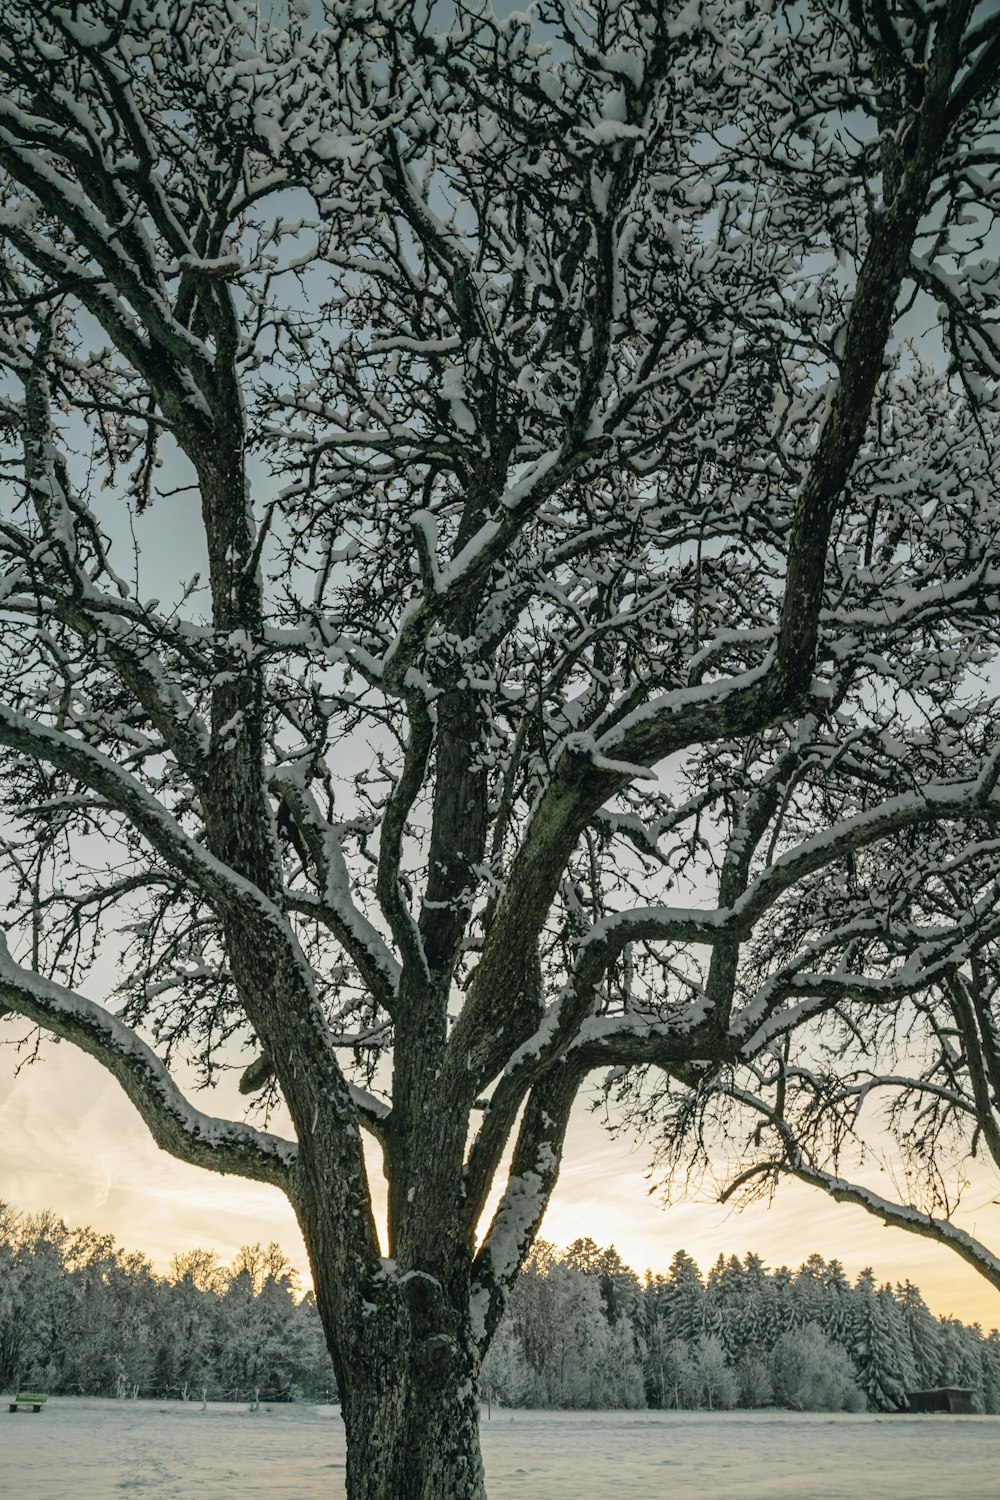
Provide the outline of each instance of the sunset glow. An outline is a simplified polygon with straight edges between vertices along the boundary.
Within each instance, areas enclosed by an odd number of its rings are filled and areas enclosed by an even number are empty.
[[[228,1262],[242,1243],[278,1241],[309,1282],[306,1256],[291,1207],[276,1189],[187,1167],[158,1150],[117,1086],[94,1061],[60,1046],[13,1079],[11,1069],[0,1071],[0,1137],[9,1144],[0,1167],[0,1199],[26,1210],[50,1208],[73,1225],[88,1223],[147,1255],[160,1273],[167,1271],[173,1253],[198,1247],[213,1248]],[[542,1236],[561,1246],[588,1235],[602,1245],[612,1243],[640,1275],[648,1268],[665,1271],[675,1250],[684,1248],[705,1272],[718,1255],[759,1253],[768,1265],[799,1265],[811,1252],[842,1260],[851,1278],[869,1264],[880,1282],[910,1280],[919,1285],[932,1311],[991,1328],[1000,1322],[1000,1299],[990,1286],[951,1252],[918,1237],[887,1229],[859,1209],[842,1207],[798,1184],[786,1184],[771,1207],[760,1203],[738,1213],[708,1202],[678,1202],[666,1207],[645,1176],[649,1152],[610,1138],[593,1116],[577,1108],[560,1181],[542,1227]],[[991,1200],[997,1189],[985,1177],[967,1197],[967,1210],[960,1222],[988,1244],[1000,1245],[1000,1210]],[[385,1194],[376,1155],[369,1157],[373,1188],[381,1212]],[[223,1100],[209,1095],[200,1102],[207,1111],[223,1111]]]

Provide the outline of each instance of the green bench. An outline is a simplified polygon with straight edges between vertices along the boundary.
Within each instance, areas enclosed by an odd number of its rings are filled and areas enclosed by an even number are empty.
[[[26,1393],[18,1393],[8,1407],[11,1414],[20,1410],[29,1408],[36,1413],[40,1412],[47,1401],[47,1395]]]

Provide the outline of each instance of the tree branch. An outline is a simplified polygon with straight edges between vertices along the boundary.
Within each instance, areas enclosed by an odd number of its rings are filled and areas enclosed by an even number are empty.
[[[902,1229],[932,1240],[952,1250],[967,1262],[1000,1292],[1000,1259],[979,1241],[947,1220],[937,1218],[909,1205],[895,1203],[868,1189],[803,1162],[775,1160],[758,1164],[739,1175],[720,1195],[720,1202],[725,1202],[753,1177],[771,1173],[790,1175],[811,1186],[819,1188],[835,1201],[861,1207],[890,1227]]]
[[[269,1183],[288,1191],[297,1155],[296,1145],[243,1124],[206,1116],[189,1104],[156,1054],[136,1033],[98,1004],[49,979],[19,967],[0,938],[0,999],[4,1006],[88,1053],[116,1078],[161,1148],[190,1164]]]

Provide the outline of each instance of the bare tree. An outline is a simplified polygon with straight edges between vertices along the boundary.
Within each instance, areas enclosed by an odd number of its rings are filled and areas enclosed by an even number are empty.
[[[280,1186],[299,1218],[343,1399],[350,1500],[478,1500],[477,1370],[556,1183],[572,1101],[594,1070],[640,1099],[652,1075],[695,1092],[846,1002],[891,1007],[991,939],[993,914],[873,934],[817,896],[849,862],[871,858],[876,893],[891,849],[912,835],[916,871],[945,843],[970,871],[988,872],[998,799],[989,703],[969,686],[996,644],[993,207],[999,27],[985,4],[540,3],[534,22],[481,7],[327,1],[322,25],[290,0],[286,23],[264,22],[247,0],[7,0],[0,39],[0,206],[6,569],[0,703],[10,942],[0,962],[0,1000],[13,1015],[86,1049],[115,1075],[161,1146],[186,1161]],[[201,507],[190,576],[154,600],[141,587],[143,511],[173,506],[188,486]],[[204,1083],[246,1062],[252,1123],[209,1118],[180,1093],[173,1064],[194,1063]],[[747,989],[759,938],[805,904],[816,913],[799,945]],[[361,1145],[363,1130],[381,1145],[388,1182],[388,1259],[382,1259]],[[101,952],[118,966],[114,992],[93,999]]]

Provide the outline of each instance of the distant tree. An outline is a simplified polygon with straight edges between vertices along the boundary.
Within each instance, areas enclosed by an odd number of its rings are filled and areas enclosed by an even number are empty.
[[[672,1338],[691,1342],[703,1333],[705,1317],[705,1290],[698,1267],[686,1252],[679,1250],[673,1256],[662,1290],[665,1318]]]
[[[995,1415],[1000,1414],[1000,1333],[996,1330],[992,1330],[985,1341],[983,1356],[984,1388],[983,1393],[983,1413]]]
[[[896,1287],[895,1297],[907,1335],[914,1373],[915,1388],[922,1389],[933,1387],[938,1381],[941,1363],[940,1328],[931,1315],[918,1288],[908,1281]]]
[[[105,1283],[105,1307],[111,1326],[115,1330],[113,1363],[116,1389],[131,1395],[150,1386],[156,1362],[154,1323],[157,1306],[152,1269],[145,1257],[134,1252],[116,1255],[107,1268]]]
[[[860,1274],[854,1290],[854,1312],[850,1353],[856,1367],[858,1382],[873,1409],[879,1411],[899,1411],[907,1408],[907,1390],[912,1387],[914,1368],[905,1337],[902,1317],[893,1315],[888,1300],[877,1290],[871,1270],[867,1269]]]
[[[775,1401],[794,1410],[807,1411],[857,1411],[865,1408],[865,1393],[859,1388],[857,1372],[846,1352],[833,1344],[816,1324],[807,1324],[803,1327],[787,1330],[777,1341],[771,1355],[771,1382]]]
[[[775,1404],[775,1390],[770,1361],[764,1353],[752,1350],[743,1354],[734,1369],[737,1405],[744,1408],[766,1408]]]
[[[692,1352],[697,1396],[696,1404],[711,1410],[729,1410],[736,1404],[738,1389],[737,1381],[726,1359],[726,1353],[721,1339],[714,1335],[704,1335],[696,1343]]]
[[[481,1385],[485,1400],[510,1407],[531,1406],[535,1392],[534,1374],[528,1363],[512,1317],[508,1314],[499,1327],[483,1364],[481,1375]]]
[[[616,1325],[621,1319],[637,1321],[641,1290],[639,1279],[634,1271],[624,1263],[613,1245],[601,1250],[591,1238],[574,1241],[565,1252],[566,1262],[587,1274],[598,1278],[606,1318],[610,1325]]]
[[[200,1292],[210,1292],[221,1294],[225,1289],[228,1278],[227,1270],[221,1265],[217,1252],[194,1249],[187,1252],[174,1254],[171,1260],[169,1279],[174,1285],[183,1285]]]
[[[670,1337],[668,1320],[666,1314],[665,1277],[647,1270],[643,1291],[643,1339],[645,1348],[644,1373],[647,1403],[651,1408],[662,1408],[667,1405],[667,1354]]]
[[[214,1395],[216,1388],[215,1358],[218,1346],[219,1300],[224,1278],[217,1256],[208,1252],[197,1250],[173,1258],[167,1284],[169,1289],[169,1308],[161,1338],[159,1381],[164,1390],[187,1398],[211,1387]]]
[[[668,1346],[666,1363],[667,1377],[666,1382],[667,1398],[664,1405],[677,1409],[694,1409],[701,1405],[703,1396],[703,1387],[700,1368],[696,1352],[696,1345],[681,1339],[673,1339]]]
[[[17,1382],[23,1359],[23,1350],[28,1332],[24,1320],[24,1284],[30,1272],[27,1258],[19,1252],[17,1237],[19,1215],[10,1205],[0,1202],[0,1383],[5,1388]]]
[[[224,1389],[234,1400],[277,1383],[283,1388],[290,1384],[290,1378],[280,1370],[285,1361],[285,1329],[290,1322],[293,1304],[290,1281],[269,1269],[270,1251],[283,1261],[277,1246],[271,1246],[268,1253],[258,1244],[241,1248],[230,1273],[227,1287],[218,1304],[217,1328],[219,1343],[218,1366]]]
[[[724,1256],[721,1252],[710,1268],[705,1279],[705,1295],[702,1305],[702,1326],[704,1333],[717,1338],[721,1335],[723,1323],[723,1310],[719,1293],[720,1284],[725,1273],[726,1261]]]
[[[609,1328],[604,1375],[601,1390],[600,1404],[610,1409],[638,1409],[647,1405],[644,1377],[645,1344],[639,1326],[632,1316],[621,1315]]]
[[[972,1389],[975,1409],[981,1410],[985,1379],[981,1340],[954,1318],[941,1319],[938,1347],[939,1357],[936,1385]]]
[[[734,1256],[724,1259],[721,1255],[707,1276],[705,1302],[705,1329],[720,1337],[729,1362],[736,1362],[745,1348],[760,1341],[759,1306],[750,1311],[751,1294],[749,1278],[738,1258]]]
[[[792,1289],[794,1278],[791,1269],[786,1266],[780,1266],[769,1276],[769,1295],[765,1302],[764,1331],[764,1346],[768,1349],[772,1348],[777,1339],[795,1319],[790,1317],[789,1310],[792,1305]]]
[[[337,1395],[334,1372],[313,1291],[309,1289],[296,1305],[293,1316],[293,1330],[290,1342],[290,1355],[296,1387],[306,1395],[329,1400]]]
[[[917,1386],[917,1368],[906,1318],[888,1283],[879,1288],[877,1295],[892,1346],[895,1351],[895,1363],[904,1393],[904,1406],[906,1393]]]
[[[797,1321],[803,1325],[816,1321],[825,1298],[827,1267],[824,1257],[814,1252],[806,1260],[797,1272],[792,1282],[793,1300],[796,1310]]]
[[[67,1228],[55,1214],[48,1211],[24,1217],[19,1227],[20,1243],[17,1256],[21,1266],[18,1316],[23,1328],[15,1377],[16,1384],[35,1384],[45,1390],[58,1389],[66,1378],[70,1361],[68,1349],[77,1312],[78,1292],[64,1272],[64,1255],[69,1237]]]
[[[739,1320],[740,1336],[732,1342],[740,1354],[758,1351],[764,1348],[768,1341],[769,1305],[772,1295],[772,1285],[763,1262],[760,1257],[751,1252],[744,1258]]]

